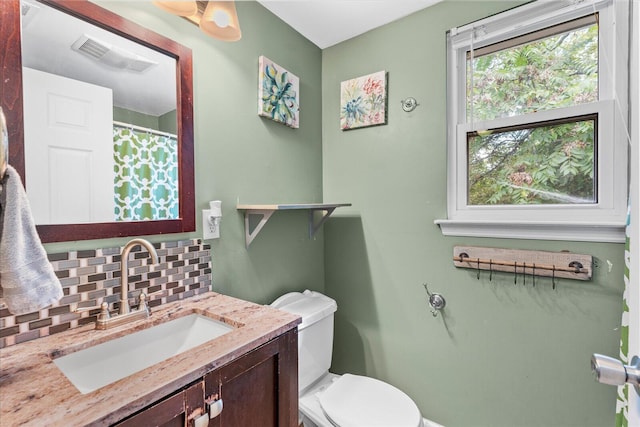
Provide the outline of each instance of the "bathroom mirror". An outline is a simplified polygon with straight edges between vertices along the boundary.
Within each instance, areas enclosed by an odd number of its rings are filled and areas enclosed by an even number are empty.
[[[188,48],[129,21],[88,1],[11,0],[0,2],[2,21],[0,34],[6,45],[0,54],[2,106],[7,116],[10,142],[9,163],[22,175],[42,242],[53,242],[140,235],[186,232],[195,230],[193,150],[192,59]],[[67,46],[48,57],[35,49],[53,51],[58,48],[50,44],[53,36],[41,31],[43,22],[47,22],[47,29],[58,36],[77,25],[57,19],[72,19],[90,27],[81,27],[62,44]],[[90,135],[81,125],[102,121],[98,136],[81,137],[76,151],[60,144],[71,140],[74,135]],[[134,205],[131,188],[123,190],[117,185],[137,181],[143,182],[135,194],[143,195],[145,202]],[[53,81],[58,99],[45,92],[39,99],[37,89],[42,81]],[[87,141],[106,140],[102,148],[88,154]],[[94,100],[79,99],[97,87],[100,107],[95,107]],[[103,166],[107,179],[102,181],[102,193],[97,190],[98,165]],[[33,147],[31,141],[56,140],[53,144]],[[154,158],[158,151],[157,142],[163,141],[165,153]],[[48,186],[54,189],[52,198],[44,192],[35,193]],[[155,206],[151,189],[157,192],[160,203]],[[128,178],[135,165],[139,179]],[[78,71],[86,66],[89,71],[84,78]],[[72,94],[65,92],[69,82],[76,92]],[[86,180],[81,173],[83,168],[90,173]],[[174,201],[171,210],[166,205],[170,198]],[[42,215],[41,205],[51,210]],[[115,74],[117,78],[109,80],[108,74]],[[94,116],[89,115],[94,110],[102,112]],[[43,176],[38,176],[40,170],[47,170]],[[148,98],[163,93],[168,96]],[[83,211],[93,212],[90,218]],[[142,87],[146,93],[135,92]],[[103,214],[94,214],[102,208]]]

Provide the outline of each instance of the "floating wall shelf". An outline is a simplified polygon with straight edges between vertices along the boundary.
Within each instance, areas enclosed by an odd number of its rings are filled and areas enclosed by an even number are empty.
[[[309,210],[309,238],[312,238],[319,229],[336,208],[351,206],[350,203],[331,204],[323,203],[309,203],[307,204],[298,204],[260,205],[238,204],[237,210],[244,210],[245,232],[245,242],[247,249],[253,240],[261,230],[274,212],[286,210]],[[255,227],[251,228],[250,221],[250,216],[256,216],[260,217]],[[319,219],[316,220],[316,212],[320,213]]]

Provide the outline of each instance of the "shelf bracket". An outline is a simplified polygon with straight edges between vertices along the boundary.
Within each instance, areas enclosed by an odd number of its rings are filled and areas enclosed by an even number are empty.
[[[248,249],[252,241],[259,233],[271,216],[275,211],[294,210],[309,210],[309,238],[312,239],[313,237],[337,207],[346,207],[352,205],[348,203],[329,204],[325,203],[302,203],[300,204],[285,204],[257,205],[239,204],[235,207],[239,210],[244,210],[245,230],[245,240],[246,248]],[[251,216],[259,216],[259,222],[251,221]],[[255,224],[252,229],[252,224]]]
[[[247,210],[244,212],[245,232],[245,243],[247,249],[254,239],[259,233],[264,226],[275,211],[273,210]],[[252,230],[250,227],[251,223],[250,218],[252,216],[261,216],[258,222]]]
[[[322,226],[335,209],[335,207],[328,207],[330,208],[318,209],[309,209],[309,238],[311,239],[317,232]],[[316,221],[315,216],[316,218],[315,212],[321,212],[322,214],[320,218]]]

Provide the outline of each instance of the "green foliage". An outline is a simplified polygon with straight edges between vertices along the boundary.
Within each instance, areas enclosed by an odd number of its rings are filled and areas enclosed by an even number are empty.
[[[567,204],[596,202],[594,169],[596,148],[594,144],[595,120],[583,118],[571,123],[534,125],[521,129],[504,131],[496,130],[478,135],[470,135],[468,139],[469,166],[468,171],[469,186],[468,203],[472,205],[499,204]],[[469,120],[489,120],[596,101],[598,96],[597,25],[587,27],[478,57],[467,61],[468,88],[467,95],[470,100],[467,107]]]
[[[469,138],[469,205],[497,204],[562,204],[595,203],[594,156],[594,120],[590,119],[578,122],[507,131],[473,136]]]

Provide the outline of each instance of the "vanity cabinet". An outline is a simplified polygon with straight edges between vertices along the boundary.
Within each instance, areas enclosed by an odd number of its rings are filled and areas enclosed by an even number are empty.
[[[204,410],[204,382],[201,380],[185,389],[174,394],[158,402],[151,405],[124,421],[116,424],[117,427],[134,427],[149,426],[178,427],[193,426],[193,419],[197,415],[202,415]]]
[[[120,427],[159,426],[194,426],[195,419],[210,411],[210,405],[215,407],[218,400],[222,400],[222,411],[208,422],[208,427],[242,427],[249,426],[272,427],[298,427],[297,329],[293,329],[224,365],[205,374],[203,378],[151,405],[123,421],[114,425]]]

